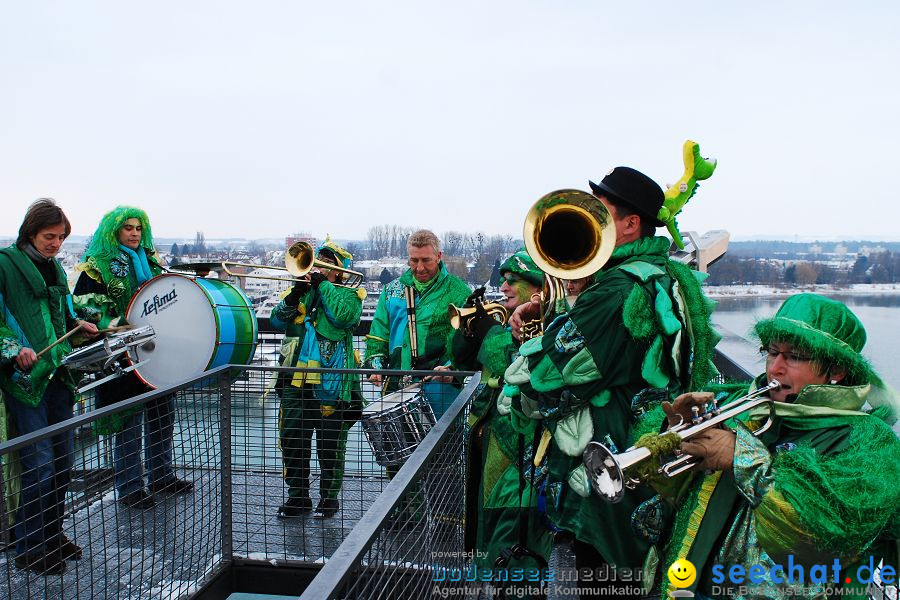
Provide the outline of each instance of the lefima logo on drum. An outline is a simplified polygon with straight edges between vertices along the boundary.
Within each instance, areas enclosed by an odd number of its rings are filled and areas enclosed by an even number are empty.
[[[168,304],[178,298],[174,287],[171,292],[160,297],[159,295],[154,295],[152,299],[145,301],[143,307],[143,311],[140,317],[145,317],[151,314],[156,314]]]

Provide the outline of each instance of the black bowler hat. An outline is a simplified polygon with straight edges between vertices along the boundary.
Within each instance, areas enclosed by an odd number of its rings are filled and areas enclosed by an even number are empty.
[[[609,197],[616,204],[623,204],[635,210],[644,220],[648,220],[656,227],[662,227],[666,224],[658,219],[658,213],[664,202],[664,193],[661,187],[648,176],[630,167],[620,166],[614,168],[603,178],[599,184],[589,181],[590,186],[595,195],[601,195]]]

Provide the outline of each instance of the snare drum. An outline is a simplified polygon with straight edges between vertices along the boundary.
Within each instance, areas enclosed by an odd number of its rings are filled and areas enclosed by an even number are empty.
[[[152,327],[147,326],[109,334],[107,337],[75,350],[64,357],[61,364],[66,367],[77,370],[94,372],[101,371],[110,367],[117,357],[121,356],[131,347],[146,344],[154,339],[155,333]]]
[[[258,329],[256,317],[250,302],[243,292],[229,283],[214,279],[193,278],[167,272],[144,283],[137,291],[126,311],[126,319],[134,326],[151,325],[157,334],[155,344],[129,351],[130,358],[135,362],[151,359],[146,365],[135,368],[135,374],[152,388],[161,388],[176,384],[196,376],[209,369],[228,364],[249,364],[255,352]]]
[[[433,411],[419,385],[414,385],[387,395],[373,402],[363,409],[363,415],[360,422],[372,448],[377,464],[384,466],[400,465],[407,459],[436,423]]]

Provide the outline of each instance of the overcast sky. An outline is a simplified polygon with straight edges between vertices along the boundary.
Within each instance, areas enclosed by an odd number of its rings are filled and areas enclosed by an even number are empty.
[[[637,167],[665,186],[682,175],[681,143],[693,138],[720,166],[678,219],[683,230],[727,229],[736,237],[835,237],[900,239],[897,180],[900,133],[900,43],[896,2],[677,2],[527,1],[382,2],[218,1],[80,2],[5,2],[0,12],[0,190],[4,207],[0,235],[14,235],[30,200],[54,196],[72,220],[74,234],[90,234],[103,212],[122,202],[146,208],[157,236],[279,237],[292,231],[362,240],[371,225],[392,224],[520,235],[527,208],[544,193],[563,187],[583,188],[619,163]]]

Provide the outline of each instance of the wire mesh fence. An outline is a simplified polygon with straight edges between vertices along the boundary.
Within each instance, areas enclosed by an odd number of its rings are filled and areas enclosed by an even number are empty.
[[[151,392],[103,409],[92,410],[0,445],[3,468],[3,517],[6,552],[0,556],[0,598],[89,598],[180,597],[196,589],[221,560],[223,488],[220,435],[222,376],[211,375],[173,393]],[[27,426],[27,420],[14,405],[8,416],[14,426]],[[148,494],[142,504],[127,500],[134,486]],[[192,483],[191,494],[178,494],[174,481]],[[122,423],[118,434],[99,435],[114,422]]]
[[[335,558],[327,564],[304,592],[305,598],[421,598],[456,585],[448,580],[447,572],[462,572],[471,558],[463,551],[465,452],[465,422],[469,401],[476,391],[480,380],[476,377],[471,379],[437,424],[433,432],[403,464],[379,498],[338,550]],[[375,453],[384,463],[391,455]]]
[[[195,595],[231,565],[321,566],[341,544],[435,424],[436,418],[459,396],[463,373],[450,383],[423,382],[382,399],[382,388],[365,380],[371,372],[286,369],[269,366],[277,360],[281,340],[261,344],[254,366],[213,371],[175,388],[142,394],[99,409],[95,390],[77,400],[74,411],[54,425],[0,444],[3,469],[0,532],[6,551],[0,554],[0,598],[177,598]],[[322,402],[309,397],[308,382],[316,377],[356,378],[358,385],[350,402]],[[461,489],[445,490],[458,505],[452,525],[460,527]],[[431,497],[416,502],[438,507],[449,501]],[[407,385],[399,371],[393,386]],[[455,469],[462,468],[457,455]]]

